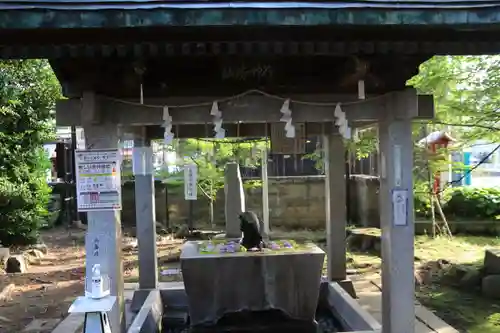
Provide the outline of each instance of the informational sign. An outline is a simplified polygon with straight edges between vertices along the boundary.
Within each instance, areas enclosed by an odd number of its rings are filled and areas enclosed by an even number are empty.
[[[197,200],[197,166],[194,164],[189,164],[184,166],[184,186],[185,200]]]
[[[393,226],[404,226],[408,225],[408,190],[392,190],[392,198],[393,220]]]
[[[121,157],[118,149],[97,149],[95,150],[77,150],[75,153],[75,158],[78,211],[82,212],[106,210],[122,210],[121,199],[121,180],[120,167]]]

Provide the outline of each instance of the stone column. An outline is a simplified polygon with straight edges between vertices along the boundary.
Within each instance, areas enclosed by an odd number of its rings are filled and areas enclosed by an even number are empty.
[[[325,194],[327,245],[327,263],[328,279],[331,281],[342,281],[346,279],[346,223],[347,219],[346,198],[345,173],[345,149],[342,137],[338,134],[326,134],[323,141],[325,173]]]
[[[267,149],[262,151],[261,169],[262,183],[262,195],[263,217],[262,215],[263,223],[263,230],[261,230],[261,234],[266,241],[269,237],[270,228],[270,224],[269,217],[270,219],[269,208],[269,190],[268,167],[268,156]]]
[[[239,214],[245,210],[245,196],[239,166],[236,162],[226,163],[225,170],[225,206],[226,238],[236,238],[241,237]]]
[[[156,289],[158,286],[158,271],[157,254],[156,231],[155,200],[154,168],[153,163],[153,152],[150,141],[145,139],[143,135],[134,139],[133,158],[133,169],[135,180],[135,197],[136,219],[136,234],[138,241],[139,279],[139,289]]]
[[[112,331],[114,333],[121,332],[125,332],[125,320],[123,292],[124,285],[123,272],[121,218],[120,211],[96,211],[87,213],[88,221],[88,228],[85,242],[86,252],[86,277],[87,281],[91,281],[92,271],[92,266],[97,263],[101,264],[102,273],[109,275],[111,286],[111,295],[117,296],[117,302],[109,315]],[[85,137],[87,149],[94,149],[117,148],[119,142],[118,129],[116,124],[90,124],[84,126]],[[99,248],[98,255],[95,257],[94,247],[96,243]],[[86,283],[86,289],[90,291],[91,283]]]
[[[388,113],[394,113],[379,123],[379,138],[380,160],[379,164],[380,176],[380,209],[382,236],[382,299],[383,333],[414,333],[415,312],[414,299],[414,231],[412,170],[413,166],[413,148],[411,119],[404,115],[398,119],[395,115],[404,113],[409,110],[388,109]]]

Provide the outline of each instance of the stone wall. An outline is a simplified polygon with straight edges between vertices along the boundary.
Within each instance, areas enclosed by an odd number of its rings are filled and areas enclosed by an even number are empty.
[[[349,220],[354,223],[364,227],[380,227],[379,193],[380,182],[378,177],[367,175],[351,175],[350,181]]]
[[[271,226],[285,226],[291,228],[308,228],[313,229],[324,228],[325,224],[325,200],[324,177],[320,176],[310,176],[308,177],[282,177],[269,179],[269,199],[270,221]],[[248,210],[254,210],[260,213],[262,212],[262,188],[247,189],[246,202]]]
[[[281,177],[269,179],[269,199],[271,227],[325,229],[325,193],[323,176],[308,176],[306,177]],[[352,175],[350,183],[350,220],[361,225],[375,227],[379,226],[378,207],[378,181],[376,177],[361,175]],[[189,202],[184,200],[183,187],[178,185],[170,186],[166,198],[166,185],[156,182],[156,213],[157,221],[165,224],[167,220],[166,207],[168,202],[170,225],[185,223],[189,216]],[[125,225],[135,225],[134,183],[130,182],[123,186],[123,203],[122,220]],[[195,225],[209,224],[209,203],[207,199],[200,197],[193,205]],[[248,210],[254,210],[260,215],[262,211],[262,189],[258,188],[246,189],[246,204]],[[224,194],[221,190],[214,205],[214,216],[216,224],[224,226]]]

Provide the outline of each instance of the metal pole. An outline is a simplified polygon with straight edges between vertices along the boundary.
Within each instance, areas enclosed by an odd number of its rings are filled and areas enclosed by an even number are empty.
[[[194,226],[193,216],[194,214],[194,200],[188,200],[189,202],[189,210],[188,225],[189,233],[192,233]]]

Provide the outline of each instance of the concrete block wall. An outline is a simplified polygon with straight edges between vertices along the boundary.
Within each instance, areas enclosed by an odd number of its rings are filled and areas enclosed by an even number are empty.
[[[270,217],[271,227],[324,229],[325,223],[325,215],[324,176],[305,176],[303,177],[284,177],[270,178],[269,191]],[[350,182],[350,220],[362,226],[376,227],[380,225],[378,206],[378,193],[379,181],[377,177],[362,175],[351,175]],[[167,200],[171,225],[185,223],[189,215],[189,203],[184,201],[183,186],[173,186],[167,189],[165,185],[158,181],[155,185],[156,197],[156,220],[161,223],[166,222]],[[123,185],[123,200],[122,223],[129,226],[135,226],[135,210],[134,187],[133,181]],[[200,196],[194,204],[194,218],[196,225],[209,224],[209,201],[205,198]],[[262,189],[258,188],[246,189],[246,201],[247,209],[256,211],[260,215],[262,211]],[[224,226],[224,194],[221,190],[214,205],[214,213],[216,224]],[[168,201],[166,197],[168,189]]]

